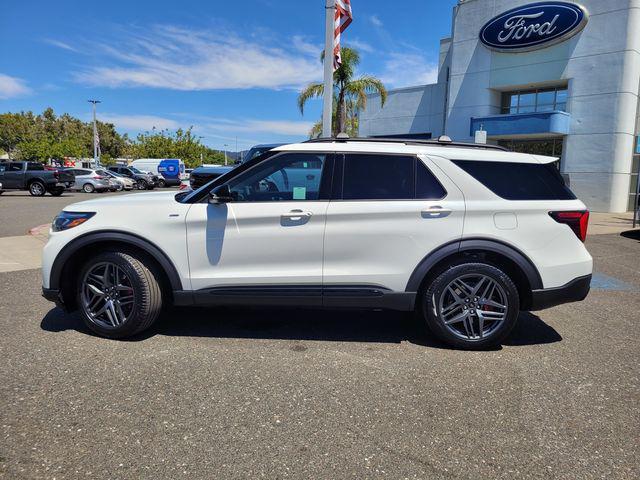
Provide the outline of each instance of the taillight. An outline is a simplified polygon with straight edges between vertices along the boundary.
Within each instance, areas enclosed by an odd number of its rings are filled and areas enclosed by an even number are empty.
[[[584,242],[586,238],[588,225],[589,215],[589,211],[555,211],[548,214],[556,221],[568,225],[582,242]]]

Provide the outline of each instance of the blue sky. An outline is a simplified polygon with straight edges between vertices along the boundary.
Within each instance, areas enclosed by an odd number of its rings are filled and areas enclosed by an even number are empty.
[[[311,81],[322,81],[322,67],[318,59],[324,36],[324,0],[277,1],[273,0],[180,0],[111,0],[104,2],[60,0],[56,1],[3,1],[3,27],[0,31],[0,112],[28,110],[39,112],[50,105],[58,113],[66,112],[89,120],[89,98],[100,98],[99,118],[113,122],[120,132],[134,133],[155,128],[191,127],[211,147],[235,149],[236,136],[241,150],[255,143],[296,141],[305,138],[309,127],[320,117],[321,101],[314,101],[301,117],[296,104],[297,91]],[[439,39],[449,35],[453,0],[406,0],[400,3],[377,0],[352,0],[354,21],[343,37],[343,43],[358,48],[362,56],[360,72],[380,76],[390,88],[434,82],[437,69]]]

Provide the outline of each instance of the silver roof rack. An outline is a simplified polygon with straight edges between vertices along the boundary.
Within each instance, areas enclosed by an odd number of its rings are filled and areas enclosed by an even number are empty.
[[[448,136],[441,136],[436,139],[423,139],[401,138],[395,137],[391,138],[377,137],[355,137],[351,138],[343,134],[341,134],[337,137],[311,139],[302,143],[329,143],[334,142],[341,143],[352,142],[375,143],[396,143],[408,145],[419,145],[445,147],[470,148],[506,151],[510,150],[497,145],[469,143],[465,142],[458,142],[452,141]]]

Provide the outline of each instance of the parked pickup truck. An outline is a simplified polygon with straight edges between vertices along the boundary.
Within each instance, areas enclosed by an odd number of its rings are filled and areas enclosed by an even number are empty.
[[[75,181],[75,177],[72,173],[62,170],[46,170],[43,164],[36,162],[17,162],[0,162],[0,181],[3,186],[3,190],[28,190],[32,196],[43,196],[47,192],[54,196],[58,196],[62,194],[66,188],[71,187]]]

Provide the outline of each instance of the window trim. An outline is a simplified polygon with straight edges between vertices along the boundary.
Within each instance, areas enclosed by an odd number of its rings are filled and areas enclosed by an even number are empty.
[[[403,202],[416,201],[420,202],[441,201],[445,199],[449,193],[438,177],[422,160],[418,154],[393,152],[336,152],[335,173],[333,181],[334,188],[332,190],[331,201],[340,202]],[[343,199],[343,193],[346,155],[372,155],[391,156],[408,157],[413,158],[413,198],[371,199]],[[444,196],[432,199],[416,198],[417,190],[417,162],[422,162],[423,165],[441,187],[444,192]]]

